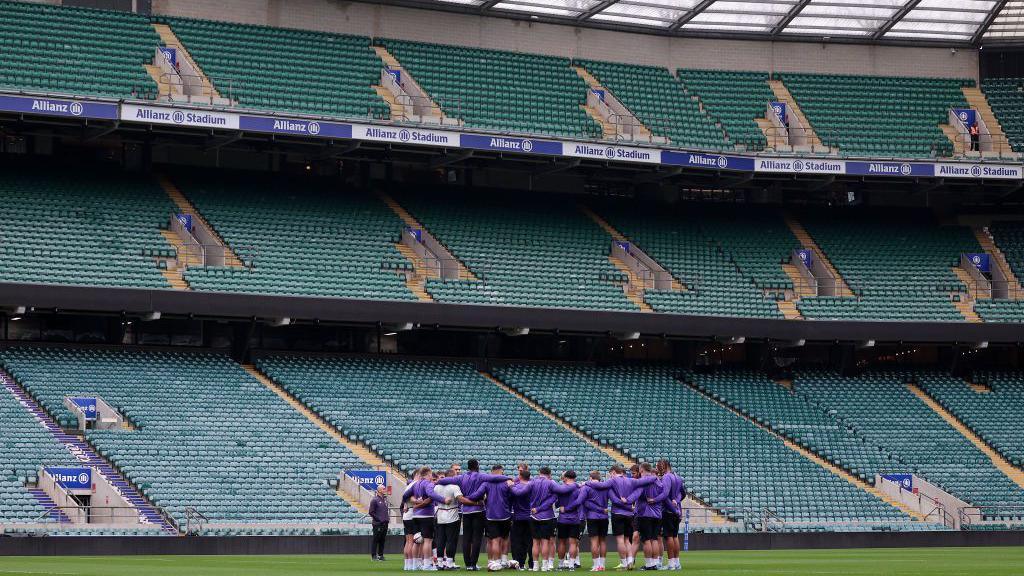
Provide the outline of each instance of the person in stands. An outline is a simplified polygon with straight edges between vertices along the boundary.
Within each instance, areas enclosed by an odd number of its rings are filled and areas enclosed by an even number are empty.
[[[980,148],[979,143],[979,136],[980,138],[979,128],[976,121],[970,126],[969,131],[971,143],[971,151],[979,151]]]
[[[372,541],[371,552],[372,560],[377,561],[384,561],[384,548],[389,525],[389,512],[387,498],[387,491],[386,487],[382,485],[378,485],[374,498],[371,501],[369,508],[369,514],[371,518],[373,536]]]

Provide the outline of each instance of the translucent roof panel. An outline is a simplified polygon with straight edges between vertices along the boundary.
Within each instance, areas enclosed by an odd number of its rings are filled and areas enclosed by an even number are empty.
[[[1001,12],[997,15],[983,35],[984,40],[1020,40],[1024,39],[1024,0],[1011,0],[1006,3]]]
[[[623,0],[363,0],[381,3],[412,4],[478,14],[513,17],[534,16],[549,22],[561,22],[576,26],[592,23],[596,26],[665,32],[683,35],[689,33],[774,37],[796,36],[861,38],[870,41],[926,42],[953,45],[977,44],[980,40],[1024,40],[1024,0]]]

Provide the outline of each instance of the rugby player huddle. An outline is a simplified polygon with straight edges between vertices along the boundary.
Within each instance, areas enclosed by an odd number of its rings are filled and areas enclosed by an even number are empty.
[[[685,491],[683,479],[673,473],[668,460],[660,460],[655,468],[648,463],[633,466],[628,473],[621,465],[613,465],[604,479],[599,471],[592,471],[588,480],[578,479],[574,470],[564,472],[559,482],[552,480],[550,467],[541,467],[535,476],[524,462],[519,464],[516,477],[505,476],[502,465],[494,466],[489,474],[480,472],[477,460],[469,460],[465,474],[457,464],[440,475],[427,467],[419,469],[403,494],[402,506],[405,534],[405,570],[458,570],[454,560],[460,525],[463,533],[463,560],[467,570],[476,571],[484,534],[487,538],[488,571],[508,569],[554,571],[556,554],[560,560],[558,570],[579,569],[579,541],[584,529],[590,538],[594,572],[604,571],[609,527],[615,539],[620,562],[616,569],[631,570],[641,550],[645,559],[643,570],[680,570],[679,528]],[[667,563],[662,563],[662,553],[667,553]]]

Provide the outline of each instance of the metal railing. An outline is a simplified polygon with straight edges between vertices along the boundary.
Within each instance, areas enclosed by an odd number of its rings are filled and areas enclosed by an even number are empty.
[[[209,521],[207,517],[196,509],[194,506],[189,506],[185,507],[186,523],[185,535],[198,535],[202,533]]]
[[[817,155],[834,155],[839,153],[838,143],[838,133],[833,129],[818,131],[802,126],[781,127],[772,126],[763,130],[766,138],[767,148],[780,152],[806,151]],[[795,145],[790,143],[794,137],[805,139],[809,143],[802,145]],[[820,144],[813,144],[811,134],[816,136]]]
[[[35,519],[41,523],[54,523],[61,525],[135,525],[144,523],[137,509],[126,506],[117,507],[109,506],[66,505],[60,506],[54,505],[46,508],[45,512],[39,514]]]
[[[158,99],[173,100],[175,96],[179,96],[186,100],[197,96],[204,99],[208,99],[209,103],[213,103],[215,98],[219,97],[227,99],[232,107],[235,103],[235,80],[229,77],[205,76],[193,74],[175,73],[164,73],[160,74],[158,86]],[[189,89],[199,88],[200,94],[188,94]]]
[[[975,529],[985,526],[1024,526],[1024,506],[1015,505],[1011,506],[975,506],[960,508],[958,512],[961,528],[968,530]]]
[[[421,124],[435,124],[422,119],[426,117],[437,117],[440,124],[442,118],[449,118],[456,122],[461,123],[462,111],[462,98],[441,98],[435,99],[425,96],[418,96],[402,93],[395,97],[396,103],[402,107],[401,115],[397,117],[392,114],[390,119],[406,122],[417,122]]]

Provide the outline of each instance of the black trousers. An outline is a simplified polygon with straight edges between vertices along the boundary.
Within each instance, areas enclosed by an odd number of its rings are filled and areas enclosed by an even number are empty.
[[[373,527],[371,547],[371,556],[376,557],[383,557],[384,553],[384,549],[388,528],[388,524],[384,523],[374,523]]]
[[[530,568],[533,562],[532,551],[532,536],[530,520],[513,520],[510,537],[510,550],[512,558],[519,563],[520,567],[525,568]]]
[[[485,515],[482,511],[478,513],[464,514],[462,519],[464,540],[463,543],[463,558],[466,568],[473,566],[477,566],[481,550],[485,524]]]
[[[434,542],[436,546],[437,556],[455,559],[461,522],[457,519],[455,522],[443,524],[439,523],[436,525]]]

